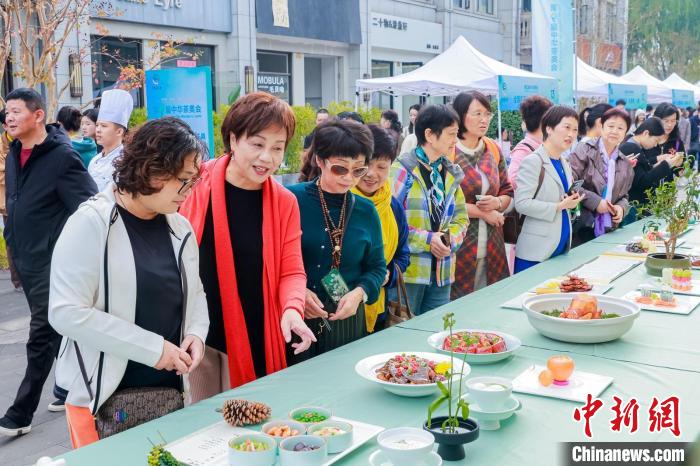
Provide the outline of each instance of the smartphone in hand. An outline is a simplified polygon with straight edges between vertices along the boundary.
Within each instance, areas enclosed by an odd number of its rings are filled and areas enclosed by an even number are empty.
[[[578,192],[579,189],[583,186],[584,182],[585,181],[581,179],[581,180],[575,180],[567,193],[569,196],[574,194]]]
[[[443,232],[442,230],[441,240],[444,245],[449,248],[451,248],[450,234],[449,230],[444,230]]]

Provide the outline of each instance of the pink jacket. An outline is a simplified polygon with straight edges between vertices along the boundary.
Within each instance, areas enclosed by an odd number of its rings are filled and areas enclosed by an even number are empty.
[[[517,175],[523,159],[539,147],[542,143],[542,141],[536,138],[530,133],[526,133],[524,139],[517,144],[511,151],[510,156],[511,156],[508,169],[508,173],[513,189],[515,190],[517,183]],[[528,144],[531,148],[527,146]]]

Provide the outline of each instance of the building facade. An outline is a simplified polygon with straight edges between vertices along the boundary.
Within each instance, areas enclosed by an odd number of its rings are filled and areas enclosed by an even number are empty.
[[[515,66],[520,66],[519,32],[520,0],[111,0],[99,11],[91,9],[91,16],[66,49],[58,71],[60,88],[70,77],[68,54],[79,48],[90,48],[90,59],[82,63],[82,94],[63,94],[59,105],[86,105],[116,84],[125,65],[146,68],[211,66],[214,102],[219,105],[227,102],[230,93],[240,85],[242,92],[258,89],[277,95],[293,105],[325,106],[334,101],[355,101],[355,80],[362,78],[394,76],[421,66],[444,50],[461,34],[488,56]],[[418,97],[397,97],[375,94],[365,104],[397,110],[406,122],[409,105],[418,101]],[[132,92],[137,106],[144,105],[143,89]],[[169,41],[183,42],[174,54]],[[5,88],[22,84],[8,83]]]
[[[627,49],[628,14],[628,0],[573,0],[576,37],[576,55],[587,63],[606,72],[620,75],[626,73]],[[532,52],[531,19],[532,3],[536,0],[520,0],[519,39],[519,45],[520,65],[523,69],[532,70]]]

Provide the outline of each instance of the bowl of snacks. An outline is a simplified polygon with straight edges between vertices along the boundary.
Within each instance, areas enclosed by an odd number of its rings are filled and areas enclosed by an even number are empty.
[[[329,454],[339,453],[345,450],[351,446],[353,442],[353,426],[347,422],[337,421],[325,421],[311,426],[308,430],[308,434],[326,439],[328,451]]]
[[[450,349],[461,357],[466,353],[466,361],[471,364],[484,364],[498,362],[511,356],[523,344],[517,337],[498,331],[475,329],[460,329],[452,331],[451,336],[449,330],[432,334],[427,340],[429,345],[441,353],[450,355]]]
[[[274,438],[265,434],[248,434],[236,437],[230,440],[228,451],[229,465],[234,466],[271,466],[275,464],[277,452],[277,444]]]
[[[467,376],[471,370],[470,366],[459,358],[454,358],[452,362],[450,356],[445,354],[418,352],[395,352],[374,355],[361,360],[356,364],[355,369],[358,375],[380,386],[391,393],[402,396],[413,397],[427,396],[439,393],[438,381],[446,383],[448,373],[452,374],[453,382],[459,382],[461,373],[462,378]]]
[[[531,325],[544,336],[557,340],[575,343],[600,343],[614,340],[620,337],[630,330],[635,320],[639,317],[640,309],[638,304],[624,299],[605,295],[595,295],[583,293],[577,295],[563,294],[539,295],[526,298],[523,302],[522,308],[526,314]]]
[[[289,418],[307,426],[328,420],[333,416],[330,410],[320,407],[312,407],[302,407],[292,410],[289,414]]]
[[[281,466],[320,466],[324,464],[327,458],[327,444],[325,439],[321,437],[308,435],[293,437],[284,439],[280,444],[279,456]]]
[[[300,422],[289,420],[273,420],[262,425],[262,432],[276,438],[278,443],[285,438],[306,434],[306,426]]]

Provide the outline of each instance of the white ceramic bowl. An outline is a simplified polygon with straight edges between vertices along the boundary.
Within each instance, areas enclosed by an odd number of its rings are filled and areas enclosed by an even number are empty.
[[[385,430],[378,435],[377,439],[380,449],[393,465],[411,466],[421,464],[424,460],[431,452],[433,448],[435,440],[433,434],[422,429],[410,427],[399,427]],[[409,447],[413,444],[412,448]]]
[[[279,457],[280,455],[280,466],[320,466],[324,464],[327,458],[327,443],[324,438],[306,435],[284,439],[280,444]],[[294,446],[300,442],[318,447],[317,449],[309,451],[293,451]]]
[[[329,454],[339,453],[347,449],[352,445],[354,433],[352,425],[346,422],[331,420],[311,425],[308,430],[308,434],[312,436],[317,436],[326,440]],[[321,430],[326,427],[333,427],[338,428],[344,431],[342,434],[324,437],[317,434]]]
[[[640,307],[635,303],[620,298],[604,295],[592,295],[597,298],[599,307],[605,313],[615,313],[621,316],[617,318],[589,320],[581,320],[565,319],[543,315],[541,311],[556,309],[564,310],[568,308],[576,294],[559,294],[538,295],[526,298],[523,302],[522,308],[526,314],[531,325],[544,336],[557,340],[575,343],[600,343],[614,340],[620,337],[630,330],[635,320],[639,317]]]
[[[269,430],[273,428],[285,425],[289,427],[293,430],[297,430],[299,432],[293,436],[304,435],[306,432],[306,426],[302,423],[289,419],[290,420],[276,420],[270,421],[264,424],[261,429],[262,432],[276,439],[278,444],[283,440],[290,437],[281,437],[275,436],[269,433]]]
[[[486,411],[502,411],[511,397],[513,388],[511,380],[501,377],[486,376],[484,377],[474,377],[467,380],[466,384],[469,391],[470,398],[474,400],[478,405]],[[497,384],[505,387],[501,390],[488,390],[480,385],[487,385]]]
[[[376,370],[382,367],[390,358],[403,354],[410,354],[433,361],[437,363],[444,362],[450,362],[450,356],[442,354],[421,352],[406,351],[404,352],[395,352],[379,354],[365,358],[357,363],[354,370],[362,377],[380,386],[391,393],[402,396],[411,397],[419,397],[432,395],[438,393],[439,389],[436,383],[410,385],[412,384],[398,384],[381,380],[377,377]],[[455,357],[453,361],[454,367],[452,368],[454,373],[453,380],[459,381],[459,377],[458,373],[463,369],[463,377],[467,377],[471,369],[468,363],[463,364],[460,358]]]
[[[476,329],[458,329],[453,331],[453,335],[459,332],[477,332],[497,334],[504,339],[506,346],[506,350],[498,353],[489,353],[479,354],[467,353],[466,357],[466,361],[471,364],[485,364],[498,362],[511,356],[522,344],[520,340],[516,337],[499,331]],[[449,351],[442,349],[443,342],[450,333],[450,330],[432,334],[428,339],[428,344],[439,352],[445,354],[449,354]],[[455,353],[455,356],[462,358],[464,353]]]
[[[275,464],[277,453],[277,444],[274,438],[265,434],[249,434],[236,437],[229,441],[228,456],[230,466],[271,466]],[[266,443],[269,447],[267,450],[252,452],[241,451],[234,449],[232,445],[241,443],[247,440]]]

